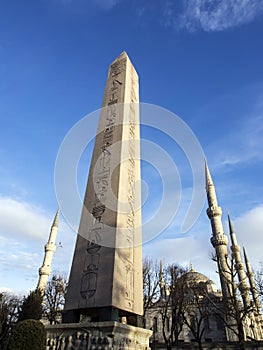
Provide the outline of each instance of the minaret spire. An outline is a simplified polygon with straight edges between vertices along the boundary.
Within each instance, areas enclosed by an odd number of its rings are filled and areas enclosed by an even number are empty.
[[[238,276],[239,284],[239,289],[241,293],[242,298],[245,309],[249,308],[251,304],[251,301],[249,295],[249,287],[247,283],[246,282],[247,277],[244,270],[244,265],[242,261],[240,251],[240,247],[237,242],[237,240],[230,217],[229,213],[228,212],[228,217],[229,231],[232,245],[231,246],[231,247],[233,258],[235,262],[235,268],[237,272]]]
[[[59,217],[60,212],[60,208],[59,207],[54,218],[54,220],[52,226],[57,227],[58,227]]]
[[[217,198],[215,188],[213,182],[206,160],[205,161],[206,187],[207,197],[208,201],[208,205],[207,214],[209,218],[211,223],[212,231],[211,243],[215,249],[216,253],[218,267],[222,291],[225,302],[227,301],[230,295],[231,288],[229,288],[230,279],[231,273],[228,261],[228,250],[227,252],[228,241],[227,237],[224,233],[223,228],[221,217],[222,217],[222,210],[220,206],[218,206]]]
[[[208,202],[208,206],[211,207],[212,205],[214,206],[218,206],[217,199],[217,198],[213,181],[211,176],[210,171],[208,167],[206,159],[205,160],[205,166],[206,184],[206,189]]]
[[[45,252],[42,266],[39,270],[39,278],[37,288],[37,290],[41,291],[42,294],[46,293],[45,292],[46,287],[48,279],[51,273],[51,266],[53,255],[56,249],[56,239],[58,228],[58,223],[59,219],[60,209],[58,208],[52,224],[48,241],[46,245],[45,246]]]

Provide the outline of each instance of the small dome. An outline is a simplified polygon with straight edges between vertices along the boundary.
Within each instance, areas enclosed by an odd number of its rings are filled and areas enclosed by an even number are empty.
[[[192,268],[191,271],[183,275],[180,279],[184,283],[185,283],[190,286],[196,284],[205,284],[207,288],[207,290],[211,292],[215,292],[217,291],[217,287],[215,283],[213,281],[203,274],[195,271]]]
[[[187,282],[194,281],[195,283],[198,282],[206,282],[210,281],[208,277],[203,274],[200,273],[192,270],[189,272],[188,272],[183,276],[186,282],[187,280]]]

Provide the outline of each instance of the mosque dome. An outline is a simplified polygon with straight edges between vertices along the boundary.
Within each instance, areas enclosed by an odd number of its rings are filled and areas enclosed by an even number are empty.
[[[208,277],[201,273],[197,272],[191,267],[191,270],[185,274],[180,279],[190,287],[196,285],[202,285],[206,287],[208,292],[212,292],[213,293],[217,292],[217,287],[215,283],[210,279]]]

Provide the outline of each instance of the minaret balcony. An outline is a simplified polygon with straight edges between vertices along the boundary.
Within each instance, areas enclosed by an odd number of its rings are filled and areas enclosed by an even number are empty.
[[[248,283],[242,282],[239,284],[239,288],[242,294],[245,295],[249,290],[250,289],[248,285],[246,284]]]
[[[51,267],[49,266],[44,266],[40,268],[39,271],[39,275],[48,275],[48,277],[51,273]]]
[[[232,245],[231,248],[232,252],[235,253],[239,253],[240,251],[240,247],[237,245]]]
[[[227,247],[228,243],[228,239],[226,235],[220,233],[215,236],[211,237],[210,241],[214,248],[215,247],[222,245],[226,245]]]
[[[247,271],[246,273],[248,277],[249,278],[253,279],[254,277],[254,273],[251,271]]]
[[[47,252],[48,251],[55,252],[56,248],[56,247],[54,243],[47,243],[45,246],[45,251]]]
[[[206,210],[207,214],[210,219],[214,217],[221,216],[222,216],[222,210],[220,206],[218,206],[212,207],[214,206],[211,207]]]
[[[243,270],[244,272],[244,266],[242,262],[243,261],[237,261],[235,265],[236,270]]]

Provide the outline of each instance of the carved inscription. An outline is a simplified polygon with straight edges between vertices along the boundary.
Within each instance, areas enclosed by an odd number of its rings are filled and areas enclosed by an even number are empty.
[[[111,78],[110,87],[107,99],[107,108],[105,120],[105,124],[100,148],[101,150],[101,154],[96,172],[93,177],[94,181],[95,196],[94,197],[92,211],[91,213],[94,219],[93,223],[87,234],[87,244],[86,255],[82,272],[80,294],[82,298],[87,300],[95,295],[97,288],[98,273],[100,258],[100,254],[102,237],[104,224],[103,223],[103,215],[105,211],[105,206],[104,204],[107,198],[107,193],[110,182],[111,153],[109,149],[113,142],[114,136],[114,132],[117,116],[117,107],[116,105],[119,101],[120,91],[122,84],[120,74],[125,68],[125,60],[112,64],[110,74]]]
[[[129,124],[129,136],[128,145],[129,149],[128,170],[128,185],[127,198],[129,206],[129,210],[127,214],[126,224],[127,232],[126,236],[127,242],[128,247],[130,247],[128,256],[126,260],[126,289],[125,294],[126,306],[131,309],[133,308],[134,300],[134,261],[133,250],[135,230],[135,213],[134,209],[135,205],[135,162],[136,148],[135,139],[136,131],[135,133],[136,121],[136,110],[134,105],[137,101],[134,87],[135,83],[134,77],[132,75],[132,85],[130,97]]]

